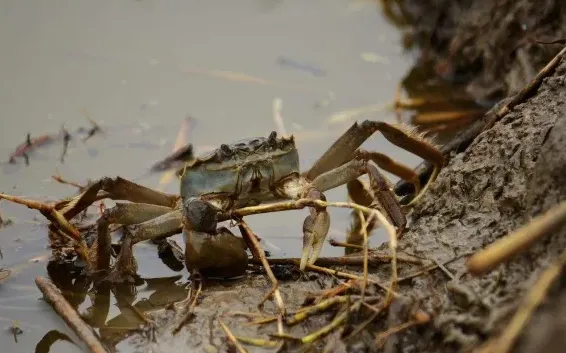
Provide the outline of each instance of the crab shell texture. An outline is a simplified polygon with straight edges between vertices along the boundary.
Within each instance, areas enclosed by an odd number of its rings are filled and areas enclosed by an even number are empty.
[[[278,200],[277,183],[286,177],[299,177],[299,157],[293,136],[278,138],[276,132],[272,132],[267,138],[263,137],[248,138],[228,144],[223,144],[217,149],[188,163],[184,169],[179,171],[181,178],[181,195],[183,199],[197,197],[214,202],[218,208],[241,207],[256,205],[266,201]]]

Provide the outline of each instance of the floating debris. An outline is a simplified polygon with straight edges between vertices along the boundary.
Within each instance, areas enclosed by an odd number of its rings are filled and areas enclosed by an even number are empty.
[[[389,64],[391,62],[386,57],[378,55],[379,54],[368,52],[364,52],[360,54],[361,59],[364,61],[371,63],[385,64]]]
[[[276,61],[278,65],[285,67],[293,68],[299,70],[307,72],[314,76],[319,77],[326,76],[326,71],[315,66],[311,64],[301,63],[292,59],[283,56],[279,56]]]

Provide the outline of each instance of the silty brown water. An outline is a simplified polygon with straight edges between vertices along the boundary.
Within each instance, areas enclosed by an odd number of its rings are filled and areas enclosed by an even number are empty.
[[[156,161],[170,153],[183,118],[188,115],[196,119],[189,136],[199,153],[213,148],[221,143],[250,136],[266,136],[278,127],[273,118],[274,99],[282,100],[281,112],[286,131],[296,135],[303,168],[307,168],[355,119],[377,119],[393,121],[393,114],[381,108],[393,98],[396,86],[413,62],[413,57],[402,50],[400,32],[383,17],[381,10],[370,1],[229,1],[197,2],[113,1],[81,2],[54,0],[0,3],[0,46],[3,56],[0,72],[0,157],[5,161],[29,132],[33,137],[48,133],[57,134],[63,123],[70,132],[87,125],[83,110],[105,130],[84,143],[76,139],[71,140],[65,162],[60,163],[61,141],[45,146],[29,156],[30,165],[26,167],[23,158],[15,165],[1,164],[0,191],[34,199],[51,200],[71,195],[76,190],[50,180],[58,170],[65,178],[83,183],[104,176],[140,177]],[[0,230],[1,267],[15,268],[15,275],[0,285],[0,339],[4,352],[39,351],[47,346],[38,343],[52,329],[76,338],[43,300],[33,281],[36,276],[46,276],[46,221],[38,212],[2,201],[0,207],[3,217],[12,219],[15,224]],[[305,210],[250,217],[248,221],[252,228],[272,244],[269,249],[273,256],[299,256],[301,247],[301,228]],[[153,245],[139,244],[135,249],[142,278],[170,278],[179,274],[168,269],[159,259]],[[416,165],[417,158],[393,146],[376,134],[363,147],[382,151],[408,164]],[[341,240],[349,223],[348,211],[332,210],[331,236]],[[51,349],[60,352],[76,352],[78,347],[59,340]],[[158,174],[138,179],[142,184],[156,188],[162,175]],[[156,290],[146,283],[138,287],[137,300],[147,297]],[[326,193],[329,200],[346,200],[345,187]],[[368,106],[365,114],[346,119],[339,113]],[[16,344],[10,329],[15,319],[23,331]],[[111,298],[108,321],[119,313],[115,298]],[[326,245],[323,256],[340,255],[342,251]],[[167,192],[177,192],[179,186],[174,181],[164,187]],[[93,304],[88,297],[78,308],[83,311]],[[181,271],[178,280],[182,281],[187,272]]]

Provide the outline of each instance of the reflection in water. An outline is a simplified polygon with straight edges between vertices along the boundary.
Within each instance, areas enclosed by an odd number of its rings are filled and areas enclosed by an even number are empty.
[[[50,262],[47,267],[49,277],[60,290],[65,299],[78,311],[88,296],[92,305],[79,314],[86,323],[98,330],[102,342],[108,346],[113,347],[134,332],[144,332],[151,327],[150,322],[146,317],[147,313],[169,307],[174,303],[185,299],[188,292],[187,285],[177,283],[183,277],[180,275],[171,277],[139,279],[137,283],[110,284],[106,282],[95,284],[90,280],[83,276],[72,275],[68,265],[54,262]],[[49,331],[36,346],[36,353],[47,352],[54,343],[61,340],[73,342],[68,336],[57,331]],[[120,314],[107,321],[113,297]],[[145,285],[144,292],[150,292],[150,297],[138,299],[138,293],[137,288]]]
[[[55,330],[50,330],[52,331],[47,332],[43,338],[38,342],[35,349],[35,353],[49,353],[52,345],[59,341],[63,341],[68,342],[74,345],[76,345],[69,336],[59,331]]]
[[[409,118],[409,123],[418,127],[423,131],[435,133],[440,133],[437,137],[437,143],[442,143],[444,139],[449,139],[460,129],[464,128],[476,119],[481,118],[490,107],[478,104],[465,90],[465,84],[447,81],[438,75],[434,68],[434,64],[430,62],[416,63],[399,85],[407,93],[408,99],[397,99],[396,106],[398,110],[398,119],[403,120],[400,110],[402,109],[412,113]]]

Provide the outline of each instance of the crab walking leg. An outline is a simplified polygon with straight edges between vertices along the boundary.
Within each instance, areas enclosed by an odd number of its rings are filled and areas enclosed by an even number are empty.
[[[95,247],[97,251],[97,270],[107,270],[110,264],[111,242],[111,236],[109,230],[110,224],[132,225],[148,221],[172,211],[171,208],[163,206],[150,204],[132,203],[117,203],[114,207],[106,209],[97,222],[98,234]]]
[[[98,192],[103,190],[108,194],[108,198],[116,200],[125,200],[137,203],[143,203],[170,207],[174,207],[179,196],[166,194],[135,183],[121,177],[111,178],[104,177],[93,183],[81,194],[70,200],[59,203],[56,208],[60,209],[60,211],[69,220],[81,212],[97,200]]]
[[[330,190],[354,180],[363,175],[368,174],[370,181],[370,185],[374,193],[375,201],[385,210],[391,221],[399,230],[400,235],[406,224],[406,219],[394,193],[390,188],[388,182],[381,174],[376,167],[371,164],[366,160],[360,158],[356,158],[347,163],[340,166],[319,176],[312,182],[315,187],[322,191]]]
[[[158,214],[159,210],[157,208],[151,209],[147,208],[145,216],[147,220],[140,223],[135,222],[129,211],[124,211],[132,222],[133,225],[129,228],[129,234],[126,234],[124,241],[122,242],[120,252],[116,261],[116,264],[110,275],[107,278],[107,280],[114,282],[126,277],[132,275],[131,271],[135,271],[135,260],[133,256],[132,248],[137,242],[153,239],[157,239],[167,237],[182,232],[182,214],[180,210],[173,210],[169,209],[169,212],[155,218],[151,218],[149,213],[153,212]],[[104,238],[109,240],[109,235]],[[139,219],[143,219],[142,215]]]
[[[353,202],[359,205],[370,207],[376,202],[371,194],[363,183],[359,179],[355,179],[348,182],[347,185],[348,195]],[[349,244],[362,245],[363,239],[363,231],[362,227],[364,226],[358,210],[352,210],[351,215],[352,221],[346,235],[346,242]],[[367,223],[365,225],[367,234],[370,234],[375,228],[378,223],[376,217],[370,217],[366,219]],[[359,251],[355,249],[346,247],[344,252],[348,254]],[[379,211],[385,214],[387,214],[383,208],[379,206]]]
[[[307,265],[313,265],[321,251],[330,226],[330,217],[325,207],[314,205],[309,207],[310,214],[305,218],[303,225],[303,247],[299,270],[303,271]],[[305,198],[309,199],[326,201],[324,194],[305,179],[297,175],[282,182],[277,188],[276,193],[285,197],[296,200]]]
[[[343,135],[339,137],[329,149],[320,157],[306,174],[307,179],[312,180],[319,176],[344,164],[353,158],[358,148],[376,131],[380,131],[388,141],[428,161],[434,165],[434,169],[433,174],[425,187],[415,198],[411,203],[415,203],[426,190],[429,185],[433,182],[444,162],[444,158],[441,152],[435,147],[426,141],[400,128],[396,127],[384,122],[366,120],[360,124],[354,123]]]
[[[366,160],[370,160],[374,162],[378,167],[399,177],[400,178],[409,182],[414,186],[416,195],[421,191],[421,186],[420,179],[414,170],[403,164],[392,159],[386,155],[377,152],[373,152],[362,150],[357,151],[357,155]]]

